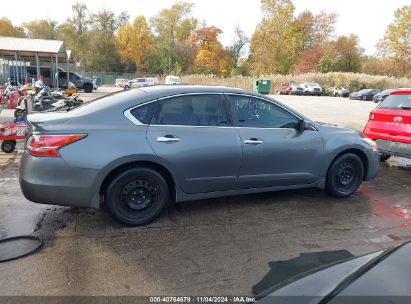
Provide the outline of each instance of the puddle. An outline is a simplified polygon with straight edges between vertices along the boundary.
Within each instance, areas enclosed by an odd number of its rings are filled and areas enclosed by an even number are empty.
[[[39,224],[41,228],[41,223],[44,218],[44,213],[38,210],[28,210],[26,209],[22,210],[19,208],[9,208],[7,212],[0,214],[0,238],[11,237],[21,235],[30,235],[34,232],[39,229]]]

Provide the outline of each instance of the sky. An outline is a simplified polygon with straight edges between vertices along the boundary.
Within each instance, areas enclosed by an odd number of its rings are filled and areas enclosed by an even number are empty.
[[[375,53],[375,45],[383,36],[387,26],[393,19],[394,10],[403,6],[411,4],[411,0],[293,0],[297,14],[305,10],[310,10],[315,13],[322,11],[338,13],[338,19],[336,25],[336,35],[358,34],[360,40],[360,44],[365,50],[366,54],[371,55]],[[205,20],[208,25],[213,25],[223,30],[221,41],[225,46],[230,45],[233,39],[233,29],[238,23],[250,38],[261,19],[261,8],[259,0],[183,0],[195,4],[192,15],[201,21]],[[65,21],[71,14],[71,5],[78,0],[66,0],[62,1],[54,0],[19,0],[19,7],[27,9],[6,8],[14,2],[6,1],[2,6],[3,16],[9,19],[16,25],[35,19],[49,18],[61,22]],[[164,8],[170,7],[176,0],[137,0],[133,1],[93,0],[79,0],[79,2],[85,3],[90,11],[95,12],[103,8],[109,9],[118,14],[121,10],[127,10],[133,20],[138,15],[143,15],[149,18]]]

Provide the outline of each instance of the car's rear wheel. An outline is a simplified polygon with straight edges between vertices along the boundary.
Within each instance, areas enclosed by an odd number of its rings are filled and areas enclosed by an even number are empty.
[[[385,153],[381,153],[380,156],[380,162],[384,162],[390,158],[392,156],[390,155]]]
[[[340,156],[333,162],[328,171],[327,175],[326,186],[326,190],[330,195],[338,197],[346,197],[352,195],[358,188],[361,184],[363,179],[364,173],[364,167],[362,162],[360,158],[356,155],[352,153],[348,153]]]
[[[90,84],[88,83],[84,85],[83,88],[86,94],[87,93],[92,93],[93,90],[93,86]]]
[[[108,209],[113,217],[120,222],[127,225],[134,226],[144,225],[156,219],[167,205],[169,198],[169,190],[167,182],[161,174],[149,168],[134,168],[123,172],[113,179],[108,187],[105,197],[105,201]]]

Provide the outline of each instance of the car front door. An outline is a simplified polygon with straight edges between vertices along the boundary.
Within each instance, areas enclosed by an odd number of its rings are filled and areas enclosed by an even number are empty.
[[[241,139],[243,156],[238,183],[239,188],[281,186],[308,184],[317,182],[321,173],[322,163],[323,142],[321,134],[313,128],[309,130],[299,131],[300,119],[293,113],[272,101],[251,96],[243,95],[227,95],[234,121]]]
[[[228,113],[225,100],[223,94],[191,94],[172,97],[160,100],[147,131],[147,139],[155,153],[174,173],[182,190],[187,193],[197,193],[235,189],[242,156],[240,138],[238,133],[232,126]]]

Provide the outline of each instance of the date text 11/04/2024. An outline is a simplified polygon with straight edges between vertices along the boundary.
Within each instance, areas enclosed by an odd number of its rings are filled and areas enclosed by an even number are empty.
[[[247,296],[229,296],[231,297],[225,296],[196,296],[192,297],[188,296],[180,296],[182,297],[174,296],[156,296],[154,297],[150,297],[149,300],[150,303],[253,303],[256,301],[255,298]]]

